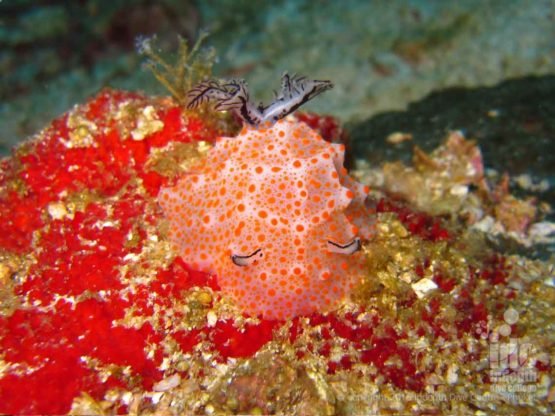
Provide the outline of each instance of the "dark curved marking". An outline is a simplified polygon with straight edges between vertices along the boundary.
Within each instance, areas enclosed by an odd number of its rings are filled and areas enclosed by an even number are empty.
[[[236,95],[218,100],[217,104],[215,107],[216,110],[221,111],[225,111],[240,108],[245,105],[244,103],[245,101],[242,95],[237,95]]]
[[[248,265],[245,261],[254,256],[260,252],[261,252],[261,248],[259,248],[249,255],[245,256],[237,255],[231,255],[231,259],[234,264],[238,266],[243,267]]]
[[[216,111],[225,111],[236,108],[237,104],[237,103],[233,101],[229,102],[230,98],[219,99],[215,107]]]
[[[329,89],[333,88],[333,84],[329,81],[323,81],[315,80],[314,82],[319,84],[314,85],[312,89],[308,92],[304,92],[303,97],[298,103],[291,107],[287,109],[285,113],[280,117],[283,118],[293,112],[301,106],[316,96],[325,91]]]
[[[244,81],[233,81],[224,85],[227,89],[226,96],[219,98],[215,109],[219,111],[238,109],[241,114],[244,114],[244,109],[247,105],[248,99],[248,93],[245,88]],[[246,121],[251,122],[247,118]]]
[[[243,79],[232,79],[228,82],[223,85],[226,87],[230,86],[236,88],[236,89],[240,89],[241,88],[241,84],[245,82],[244,81]]]
[[[360,238],[356,237],[352,240],[352,241],[344,245],[339,244],[334,242],[330,240],[328,240],[328,244],[330,244],[340,250],[336,251],[342,254],[352,254],[360,250],[362,246],[361,243]],[[339,251],[344,249],[344,252]],[[354,248],[353,246],[354,243]]]
[[[248,94],[245,87],[244,88],[245,82],[244,80],[237,80],[233,79],[235,80],[231,80],[222,86],[226,89],[226,93],[230,95],[229,99],[230,98],[240,93],[240,92],[248,98]]]
[[[256,120],[254,120],[251,116],[249,110],[248,111],[247,101],[244,97],[240,97],[239,98],[242,102],[240,109],[240,113],[244,120],[248,122],[248,123],[252,125],[257,125]]]
[[[288,73],[285,73],[282,78],[282,89],[289,90],[290,88],[291,77],[290,77]]]
[[[293,112],[298,108],[308,101],[312,98],[311,96],[313,92],[318,88],[316,86],[307,93],[305,93],[301,101],[295,105],[289,108],[285,114],[282,116],[284,117]]]
[[[187,106],[188,109],[192,109],[197,107],[204,102],[214,97],[209,96],[213,93],[228,94],[227,92],[221,89],[219,85],[213,82],[209,81],[209,82],[199,84],[199,85],[190,91],[187,95],[191,100]]]
[[[281,95],[278,100],[286,100],[291,99],[292,95],[291,93],[292,89],[292,85],[291,84],[294,80],[295,74],[292,78],[288,73],[284,73],[282,77],[281,91]]]

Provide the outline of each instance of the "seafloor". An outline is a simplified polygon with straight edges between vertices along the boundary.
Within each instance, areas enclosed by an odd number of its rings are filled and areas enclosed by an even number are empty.
[[[116,1],[101,9],[102,2],[88,1],[73,9],[51,2],[38,9],[30,2],[0,3],[7,16],[1,35],[3,64],[11,80],[3,86],[2,137],[5,149],[27,136],[0,165],[0,414],[275,414],[324,415],[415,414],[554,414],[555,303],[553,198],[554,82],[554,71],[552,1],[525,8],[523,2],[465,2],[457,6],[443,2],[347,2],[339,11],[337,3],[280,1],[253,9],[251,2],[165,2],[156,6],[139,0],[131,9]],[[130,91],[155,84],[148,72],[135,72],[135,64],[145,59],[130,51],[136,34],[159,30],[162,44],[179,28],[195,28],[202,24],[212,29],[220,55],[219,76],[244,76],[251,82],[252,95],[268,100],[282,68],[334,79],[335,88],[314,100],[314,107],[335,116],[298,112],[290,120],[305,123],[329,142],[345,144],[349,173],[371,188],[365,207],[373,225],[373,235],[362,243],[363,270],[353,292],[335,307],[281,320],[248,315],[219,284],[218,276],[194,270],[177,252],[169,237],[169,224],[158,202],[158,193],[204,163],[218,137],[237,135],[240,120],[207,107],[187,110],[180,100],[193,78],[188,66],[183,80],[165,82],[174,97]],[[42,71],[16,73],[28,56],[42,57],[53,66]],[[79,59],[62,64],[63,52],[75,44],[91,46]],[[113,51],[98,49],[98,33],[112,35]],[[381,110],[399,108],[434,89],[439,91],[412,103],[407,110],[372,115]],[[61,49],[54,48],[76,27],[82,32]],[[209,73],[208,55],[205,67],[187,62],[202,74]],[[325,49],[306,46],[317,41],[333,45]],[[96,90],[105,83],[129,88]],[[510,77],[536,75],[488,86]],[[39,26],[45,17],[58,24]],[[440,90],[452,84],[465,87]],[[37,86],[47,79],[46,90]]]

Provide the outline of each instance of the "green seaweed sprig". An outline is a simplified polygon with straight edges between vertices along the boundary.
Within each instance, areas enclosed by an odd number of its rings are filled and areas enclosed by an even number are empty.
[[[158,81],[163,85],[180,104],[185,104],[186,100],[186,94],[194,85],[202,80],[210,78],[212,74],[212,69],[216,59],[216,54],[213,48],[201,51],[200,47],[205,38],[208,36],[208,32],[201,32],[191,50],[187,41],[180,36],[178,38],[179,43],[177,53],[177,57],[173,64],[164,59],[159,51],[155,48],[154,44],[156,40],[155,36],[148,38],[142,38],[137,41],[137,49],[139,54],[144,55],[149,59],[143,65],[150,70]]]

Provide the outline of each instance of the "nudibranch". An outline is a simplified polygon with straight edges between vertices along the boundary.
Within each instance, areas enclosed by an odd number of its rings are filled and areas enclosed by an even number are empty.
[[[200,164],[191,168],[174,186],[162,189],[159,201],[170,224],[169,237],[183,259],[196,269],[216,274],[221,289],[231,296],[245,312],[269,319],[283,319],[312,312],[329,310],[345,297],[359,281],[365,258],[360,250],[362,239],[370,238],[373,223],[364,205],[369,189],[352,179],[344,167],[344,145],[329,143],[304,123],[283,118],[304,102],[332,86],[328,81],[316,81],[284,75],[281,94],[272,105],[255,107],[249,101],[245,83],[234,81],[224,84],[212,81],[203,83],[191,91],[190,107],[207,99],[217,101],[216,109],[236,110],[245,120],[245,125],[237,137],[221,137]]]

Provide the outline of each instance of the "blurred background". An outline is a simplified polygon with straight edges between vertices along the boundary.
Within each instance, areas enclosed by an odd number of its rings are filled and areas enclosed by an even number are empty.
[[[334,81],[335,88],[309,105],[311,110],[332,114],[353,125],[385,111],[406,109],[408,104],[447,87],[474,87],[493,86],[507,79],[555,74],[555,0],[472,0],[456,1],[434,0],[275,0],[268,2],[245,0],[71,0],[0,0],[0,153],[8,154],[13,145],[45,126],[47,122],[106,86],[144,91],[149,94],[168,94],[149,72],[140,68],[144,58],[135,51],[135,38],[156,35],[156,46],[166,53],[175,52],[178,34],[193,42],[201,29],[211,33],[203,47],[214,47],[219,58],[214,72],[218,77],[245,77],[256,100],[269,101],[283,71]]]

